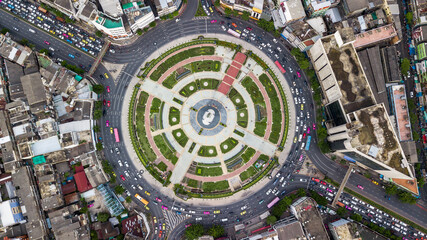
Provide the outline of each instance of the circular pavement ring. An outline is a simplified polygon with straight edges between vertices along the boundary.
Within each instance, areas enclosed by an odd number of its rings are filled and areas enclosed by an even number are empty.
[[[287,138],[289,143],[289,139],[293,139],[294,132],[293,130],[295,119],[295,110],[294,105],[292,102],[293,99],[286,96],[291,96],[287,82],[283,81],[284,77],[273,67],[276,76],[278,76],[282,83],[282,87],[285,92],[285,99],[291,102],[286,105],[287,109],[288,108],[290,120],[289,118],[288,121],[289,126],[288,136],[282,136]],[[211,37],[218,37],[225,40],[239,44],[244,43],[245,47],[249,50],[256,52],[269,66],[274,66],[273,62],[262,52],[258,51],[258,49],[254,46],[250,45],[247,47],[245,42],[223,34],[204,34]],[[188,40],[193,37],[188,37],[188,36],[177,40],[172,43],[162,46],[158,51],[153,53],[148,59],[149,60],[153,59],[153,56],[158,55],[159,52],[164,52],[164,49],[169,48],[174,45],[181,40]],[[286,144],[284,151],[280,156],[289,154],[291,144]],[[251,192],[255,192],[264,185],[258,182],[255,187],[251,187]],[[132,146],[128,132],[127,135],[127,139],[123,141],[127,147]],[[245,194],[241,191],[234,194],[233,197],[241,198],[243,194],[247,197],[247,190]],[[131,159],[139,162],[134,151],[127,151],[132,154]],[[152,177],[148,177],[152,185],[153,184],[158,185]],[[161,191],[166,195],[168,191],[168,188],[162,188]],[[134,88],[128,88],[126,95],[131,95],[131,90]],[[190,199],[189,202],[197,202],[202,199]],[[265,179],[259,182],[266,183],[269,179]],[[127,114],[122,114],[122,120],[128,119],[123,116]],[[130,97],[126,97],[127,102],[130,102]],[[136,84],[136,81],[132,81],[131,85],[132,85]],[[122,124],[126,124],[128,121],[122,121]],[[140,162],[137,166],[141,166]],[[124,101],[125,106],[126,105],[126,101]],[[218,204],[213,203],[214,206]],[[172,194],[168,194],[168,195],[172,196]],[[122,128],[125,129],[126,127]]]

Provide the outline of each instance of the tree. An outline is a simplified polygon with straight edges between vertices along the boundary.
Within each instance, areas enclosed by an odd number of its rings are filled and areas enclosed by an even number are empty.
[[[103,144],[100,142],[99,141],[96,145],[97,152],[98,151],[104,150],[103,149]]]
[[[110,181],[108,181],[112,184],[115,184],[116,182],[117,181],[115,176],[114,175],[110,175]]]
[[[411,12],[407,12],[405,16],[406,18],[407,23],[410,25],[412,24],[413,18],[413,13]]]
[[[109,221],[108,220],[110,217],[110,213],[106,212],[101,212],[97,214],[98,218],[98,221],[103,222]]]
[[[93,128],[94,131],[96,132],[100,132],[100,126],[99,125],[95,125]]]
[[[86,205],[82,207],[79,211],[82,213],[87,213],[88,212],[88,208]]]
[[[156,26],[156,22],[152,21],[154,22],[152,22],[148,25],[152,28],[154,28]]]
[[[345,213],[346,213],[346,209],[343,207],[341,207],[337,209],[337,213],[340,217],[344,217]]]
[[[94,114],[94,119],[98,120],[99,119],[102,117],[102,110],[100,109],[95,109]]]
[[[99,84],[95,84],[94,86],[93,84],[93,90],[91,90],[97,94],[102,94],[104,91],[105,90],[103,85]]]
[[[226,17],[228,17],[232,15],[233,14],[233,10],[232,10],[229,8],[225,8],[224,12],[225,12]]]
[[[258,22],[258,26],[268,32],[273,32],[275,30],[274,23],[272,21],[268,21],[264,19],[260,19]]]
[[[271,215],[266,218],[266,223],[270,225],[272,225],[277,221],[277,217],[273,215]]]
[[[224,230],[223,226],[217,225],[213,225],[212,227],[208,229],[207,233],[211,236],[215,238],[218,238],[224,235],[225,234],[225,230]]]
[[[299,188],[296,194],[299,198],[300,197],[306,196],[306,192],[305,189],[301,188]]]
[[[143,29],[145,33],[146,32],[149,30],[149,27],[146,27]]]
[[[27,39],[23,38],[22,38],[20,42],[21,44],[27,46],[29,42]]]
[[[95,230],[91,230],[90,233],[91,240],[98,240],[97,232]]]
[[[398,193],[398,189],[396,185],[392,184],[390,184],[385,187],[385,192],[389,195],[394,195]]]
[[[215,0],[214,5],[214,6],[219,7],[220,5],[220,0]]]
[[[403,59],[402,59],[400,67],[401,67],[401,71],[402,75],[406,76],[408,72],[410,69],[410,63],[409,59],[405,58]]]
[[[143,31],[140,29],[139,29],[135,32],[139,35],[142,35]]]
[[[40,49],[39,53],[40,52],[42,54],[48,55],[48,53],[49,53],[47,49]]]
[[[129,196],[128,195],[125,199],[126,203],[131,203],[132,201],[131,197]]]
[[[246,21],[248,21],[250,16],[250,13],[246,11],[244,11],[242,15],[242,19]]]
[[[121,185],[117,185],[114,189],[116,194],[119,195],[123,194],[125,191],[125,190]]]
[[[203,236],[204,232],[204,229],[202,225],[198,224],[193,224],[195,225],[192,225],[187,228],[186,227],[185,234],[186,238],[190,240],[198,239],[199,237]]]
[[[5,34],[9,32],[10,30],[6,28],[2,28],[0,32],[1,34]]]
[[[425,181],[424,177],[421,176],[418,180],[418,186],[421,188],[423,188],[424,184],[425,186]]]
[[[399,200],[404,203],[413,204],[417,203],[416,202],[416,198],[410,193],[405,191],[401,191],[398,195]]]
[[[352,219],[356,221],[361,222],[363,218],[362,217],[361,215],[357,214],[353,214],[349,217]]]
[[[105,35],[100,31],[99,30],[95,32],[95,35],[100,38],[101,38]]]
[[[310,190],[310,194],[313,199],[320,205],[325,206],[328,204],[328,200],[324,197],[318,194],[317,192]]]

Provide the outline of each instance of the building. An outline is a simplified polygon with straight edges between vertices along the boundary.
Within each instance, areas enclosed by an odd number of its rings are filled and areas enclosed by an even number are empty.
[[[220,3],[223,7],[233,9],[231,10],[236,10],[240,12],[249,12],[252,19],[258,20],[260,19],[263,12],[264,4],[264,0],[250,0],[246,1],[242,0],[220,0]]]
[[[310,19],[306,21],[298,21],[290,23],[283,29],[281,36],[287,40],[292,46],[299,49],[303,52],[307,51],[313,46],[315,42],[323,36],[322,34],[326,31],[325,25],[321,16],[316,18]],[[319,25],[321,29],[316,29]]]
[[[389,87],[391,103],[393,114],[396,120],[397,132],[400,141],[412,141],[412,130],[410,121],[409,116],[407,100],[405,85],[401,84],[399,85],[394,85]]]
[[[48,216],[51,223],[52,229],[56,239],[72,240],[76,239],[83,240],[89,240],[90,238],[89,222],[85,214],[79,214],[76,212],[80,209],[77,204],[73,204],[62,208],[58,210],[48,213]]]
[[[155,20],[155,17],[150,7],[151,6],[145,6],[145,4],[141,2],[131,2],[129,3],[123,4],[123,10],[127,17],[131,29],[135,34],[138,29],[142,29],[146,27],[152,22]]]
[[[311,17],[324,16],[326,12],[331,6],[332,5],[340,1],[332,0],[303,0],[304,5],[309,17]]]
[[[99,30],[103,32],[111,38],[116,39],[122,39],[127,38],[130,36],[130,32],[127,31],[123,22],[123,19],[120,17],[116,19],[112,19],[101,13],[99,13],[92,22],[93,25]]]
[[[76,172],[74,175],[74,179],[75,179],[78,191],[81,193],[88,191],[88,190],[92,189],[92,187],[88,180],[87,175],[86,177],[85,171],[79,171],[81,172]]]
[[[102,184],[98,186],[97,185],[97,189],[101,194],[103,198],[105,204],[109,211],[112,216],[119,216],[123,212],[125,208],[124,207],[118,198],[111,189],[108,184]]]
[[[44,111],[47,106],[47,98],[45,89],[39,72],[36,72],[36,73],[25,75],[21,77],[21,81],[25,95],[26,95],[26,99],[30,107],[31,112],[34,114]]]
[[[123,14],[123,12],[120,1],[118,0],[100,0],[98,1],[102,9],[104,14],[111,18],[117,19],[121,17]]]
[[[408,163],[384,104],[378,103],[368,82],[357,54],[353,45],[354,40],[348,32],[352,33],[351,28],[347,32],[343,29],[334,34],[319,39],[308,52],[319,80],[325,99],[325,109],[329,119],[326,123],[328,135],[328,140],[332,149],[343,155],[343,158],[363,167],[372,169],[382,175],[387,179],[412,192],[418,194],[417,186],[412,167]]]
[[[156,9],[157,13],[157,17],[161,17],[168,14],[173,13],[173,12],[178,10],[182,3],[182,0],[154,0],[154,2]]]
[[[142,223],[143,225],[143,219],[139,215],[135,215],[133,216],[125,219],[121,222],[122,228],[122,234],[130,235],[138,238],[142,238],[145,237],[146,233],[146,232],[143,231]]]
[[[368,9],[371,9],[382,6],[385,2],[382,0],[360,0],[356,1],[352,0],[341,0],[343,9],[347,16],[356,15],[357,15]]]
[[[339,219],[339,220],[328,224],[331,233],[334,240],[350,239],[355,240],[370,239],[385,240],[388,239],[384,237],[364,226],[363,225],[356,222],[351,222],[347,220],[343,219]]]
[[[384,78],[385,76],[386,83],[399,83],[400,81],[401,76],[399,62],[399,57],[397,51],[396,46],[392,45],[394,46],[385,47],[380,49],[383,68]]]
[[[293,22],[304,19],[306,16],[306,14],[302,3],[301,0],[280,0],[278,3],[278,8],[280,19],[283,25],[286,25],[292,22]]]
[[[19,44],[14,41],[10,38],[8,34],[6,35],[0,34],[0,56],[3,56],[2,57],[18,64],[21,66],[24,66],[24,64],[32,52],[33,51],[29,48],[25,46]]]
[[[274,224],[273,228],[276,232],[279,240],[306,240],[307,238],[303,230],[301,222],[300,222],[293,216],[291,216],[280,220]]]
[[[16,188],[16,193],[20,200],[21,207],[22,213],[26,220],[25,226],[27,231],[27,234],[30,239],[48,239],[47,226],[44,218],[41,214],[39,201],[38,194],[36,191],[37,187],[34,182],[30,173],[30,168],[26,166],[18,169],[12,174],[12,180]]]
[[[21,224],[26,222],[26,221],[22,213],[19,201],[15,198],[16,199],[7,200],[0,203],[0,229],[3,230],[8,227],[17,224]]]
[[[310,236],[310,239],[324,240],[328,240],[329,237],[323,223],[322,217],[317,209],[317,204],[312,198],[306,197],[302,197],[293,203],[290,207],[291,211],[301,224],[306,236]]]

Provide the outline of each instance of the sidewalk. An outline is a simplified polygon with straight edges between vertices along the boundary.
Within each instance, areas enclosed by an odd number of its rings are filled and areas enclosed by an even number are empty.
[[[159,189],[162,194],[169,196],[182,203],[201,206],[211,206],[226,205],[234,203],[250,196],[262,189],[270,180],[266,177],[261,180],[248,189],[240,191],[231,196],[225,198],[221,198],[220,202],[216,199],[203,199],[195,198],[185,201],[175,196],[172,188],[166,188],[149,174],[147,171],[143,176],[146,181],[155,188]],[[131,159],[138,170],[143,169],[145,170],[133,148],[129,133],[128,118],[129,106],[134,86],[141,80],[135,76],[128,85],[130,85],[124,97],[121,117],[123,141]],[[273,69],[274,74],[278,77],[287,98],[289,115],[289,129],[287,139],[288,142],[294,138],[294,130],[295,116],[295,111],[294,104],[288,104],[294,100],[288,97],[292,96],[287,83],[283,75],[274,68]],[[207,38],[219,38],[227,41],[245,46],[246,49],[254,52],[264,61],[270,66],[274,66],[273,61],[267,57],[268,56],[254,46],[248,45],[243,41],[234,37],[220,33],[218,34],[203,34]],[[143,67],[146,62],[158,57],[162,53],[183,43],[192,41],[200,35],[196,34],[177,39],[159,48],[159,50],[152,53],[142,65]],[[291,144],[285,144],[284,150],[279,155],[279,163],[282,165],[291,151]]]

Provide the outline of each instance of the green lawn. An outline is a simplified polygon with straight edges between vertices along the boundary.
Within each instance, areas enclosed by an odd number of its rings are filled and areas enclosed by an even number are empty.
[[[228,94],[229,97],[235,105],[237,109],[246,108],[246,105],[243,98],[240,93],[239,93],[233,88],[232,87]]]
[[[178,82],[175,77],[176,72],[174,72],[166,78],[162,83],[162,85],[169,89],[172,89],[174,85],[176,85]]]
[[[139,144],[143,153],[146,157],[148,161],[154,161],[157,157],[150,145],[147,136],[146,138],[146,133],[144,123],[145,115],[144,117],[145,112],[145,108],[147,99],[148,99],[148,95],[145,91],[140,94],[140,97],[136,106],[136,112],[135,114],[136,124],[135,128],[138,141],[139,139]]]
[[[167,165],[165,163],[161,162],[158,164],[157,163],[157,168],[162,171],[163,171],[163,172],[167,170]]]
[[[189,179],[188,177],[187,182],[187,184],[189,187],[196,188],[198,187],[198,181],[193,179]]]
[[[180,62],[191,57],[205,55],[213,55],[215,51],[215,47],[206,46],[208,47],[198,47],[189,49],[176,54],[170,57],[158,66],[156,70],[151,73],[150,77],[152,80],[157,81],[166,71],[179,62]]]
[[[196,80],[198,81],[198,85],[200,88],[201,89],[212,89],[216,90],[219,85],[220,81],[215,79],[202,79],[200,80]]]
[[[249,161],[254,155],[256,152],[256,150],[252,148],[248,148],[241,156],[245,163]]]
[[[164,157],[169,160],[175,165],[178,159],[175,155],[175,150],[170,148],[163,137],[164,136],[160,134],[153,137],[153,138],[156,145],[157,146]]]
[[[198,155],[201,156],[208,157],[212,157],[217,156],[217,151],[215,147],[216,146],[201,146],[198,152]]]
[[[169,125],[172,126],[179,124],[180,120],[180,112],[177,108],[173,107],[170,107],[169,112]],[[174,120],[176,121],[173,121]]]
[[[158,113],[160,112],[160,108],[161,104],[162,103],[160,99],[156,98],[154,98],[151,105],[150,112],[151,113]]]
[[[248,110],[246,109],[239,109],[237,112],[237,124],[242,127],[245,128],[247,127],[248,123]],[[243,113],[243,117],[242,115]]]
[[[176,129],[172,131],[172,133],[177,142],[184,148],[187,143],[189,139],[185,134],[183,130],[181,129]]]
[[[272,83],[266,74],[262,74],[259,78],[260,81],[263,85],[266,90],[268,95],[270,99],[272,110],[273,119],[272,120],[272,130],[269,139],[272,143],[277,143],[279,139],[281,130],[282,113],[280,105],[280,101],[276,91]]]
[[[265,102],[261,92],[255,82],[249,77],[245,77],[242,81],[242,85],[246,88],[247,92],[249,93],[254,104],[258,104],[264,106],[265,108]]]
[[[227,180],[222,180],[224,181],[212,182],[204,182],[202,188],[204,192],[205,192],[223,191],[229,189],[229,184]]]
[[[197,91],[198,91],[198,89],[197,82],[192,82],[190,83],[185,86],[179,91],[180,95],[185,96],[183,97],[188,97],[190,96]]]
[[[266,130],[267,125],[265,117],[262,121],[256,122],[255,121],[255,125],[254,134],[255,134],[261,137],[264,137]]]
[[[203,176],[221,176],[223,173],[221,167],[205,167],[197,166],[196,171],[196,175]]]
[[[221,63],[218,61],[208,60],[204,60],[206,61],[197,61],[192,63],[192,70],[193,72],[212,71],[216,72],[220,71]]]
[[[241,173],[240,176],[241,181],[244,181],[249,178],[253,176],[257,173],[256,169],[252,166],[250,166],[247,170]]]
[[[222,153],[226,153],[232,150],[238,143],[238,141],[236,139],[232,138],[228,138],[228,139],[221,143],[220,145],[221,151]]]

